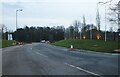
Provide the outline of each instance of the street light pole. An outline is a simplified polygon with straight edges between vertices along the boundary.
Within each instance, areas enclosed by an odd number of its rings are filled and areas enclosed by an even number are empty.
[[[23,11],[21,8],[20,10],[16,10],[16,30],[16,32],[18,27],[17,24],[17,20],[18,16],[17,15],[18,15],[18,11]]]
[[[17,11],[19,10],[16,10],[16,32],[17,30]]]
[[[105,8],[105,43],[107,40],[106,35],[107,37],[106,28],[106,5]]]
[[[18,16],[18,11],[24,11],[21,9],[17,10],[16,11],[16,41],[18,41],[18,38],[17,33],[18,35],[17,30],[18,29],[17,22],[17,16],[18,18],[17,14]]]
[[[105,36],[104,37],[106,38],[104,39],[106,43],[107,39],[106,27],[107,23],[106,25],[106,5],[104,4],[106,4],[112,1],[112,0],[105,2],[98,2],[97,5],[98,8],[98,4],[102,3],[103,4],[105,5]]]
[[[118,3],[118,8],[117,6],[118,12],[118,32],[117,30],[118,34],[118,43],[120,40],[120,0]],[[120,46],[119,42],[118,45],[119,46]]]

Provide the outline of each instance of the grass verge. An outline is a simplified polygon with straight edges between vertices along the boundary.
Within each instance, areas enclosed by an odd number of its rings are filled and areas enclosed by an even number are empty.
[[[106,41],[106,42],[103,40],[86,40],[74,39],[70,39],[68,40],[62,40],[54,43],[50,43],[53,45],[65,47],[70,48],[70,45],[73,45],[75,47],[73,48],[80,49],[89,50],[93,51],[104,52],[113,52],[113,50],[120,48],[119,46],[118,48],[118,42],[116,41]]]
[[[13,46],[11,45],[16,41],[12,40],[2,40],[2,46],[0,46],[0,47],[4,48],[5,47]]]

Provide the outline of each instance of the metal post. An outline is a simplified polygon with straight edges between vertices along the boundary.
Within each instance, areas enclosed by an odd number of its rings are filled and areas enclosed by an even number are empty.
[[[102,3],[103,4],[105,5],[105,42],[107,41],[107,37],[106,36],[107,36],[106,29],[106,5],[104,4],[110,3],[108,2],[112,2],[112,0],[105,2],[98,2],[98,4]]]
[[[81,29],[80,31],[80,40],[81,38]]]
[[[19,14],[17,12],[20,11],[24,11],[21,9],[17,10],[16,10],[16,39],[18,42],[18,35],[17,31],[18,27],[17,22],[17,16],[18,18],[17,14]]]
[[[105,43],[107,41],[106,36],[107,36],[106,29],[106,5],[105,8]]]
[[[17,11],[19,10],[16,10],[16,32],[17,30]]]
[[[17,10],[16,11],[16,32],[18,27],[17,23],[17,19],[18,15],[17,16],[18,12],[17,14],[18,11],[24,11],[21,9]]]
[[[118,43],[120,40],[120,0],[118,3],[118,32],[117,30],[118,34]],[[120,44],[117,45],[120,46]]]

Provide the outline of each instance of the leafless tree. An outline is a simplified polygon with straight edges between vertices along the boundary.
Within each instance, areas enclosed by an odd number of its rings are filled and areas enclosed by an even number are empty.
[[[118,24],[118,29],[120,29],[120,0],[118,3],[113,6],[110,7],[110,9],[109,18],[108,18],[110,22],[117,24]]]
[[[100,25],[101,21],[100,23],[100,16],[98,8],[97,10],[96,19],[96,23],[98,31],[100,31],[100,27],[101,23]]]

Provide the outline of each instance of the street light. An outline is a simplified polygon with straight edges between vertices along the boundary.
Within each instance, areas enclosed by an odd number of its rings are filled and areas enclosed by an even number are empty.
[[[118,42],[120,39],[120,0],[118,3]]]
[[[107,39],[106,38],[107,35],[106,30],[106,5],[105,8],[105,43]],[[104,4],[104,5],[112,1],[112,0],[105,2],[99,2],[98,1],[97,6],[98,8],[98,4]]]
[[[16,10],[16,32],[18,27],[17,24],[17,12],[19,11],[23,11],[23,9],[18,9],[20,10]]]

